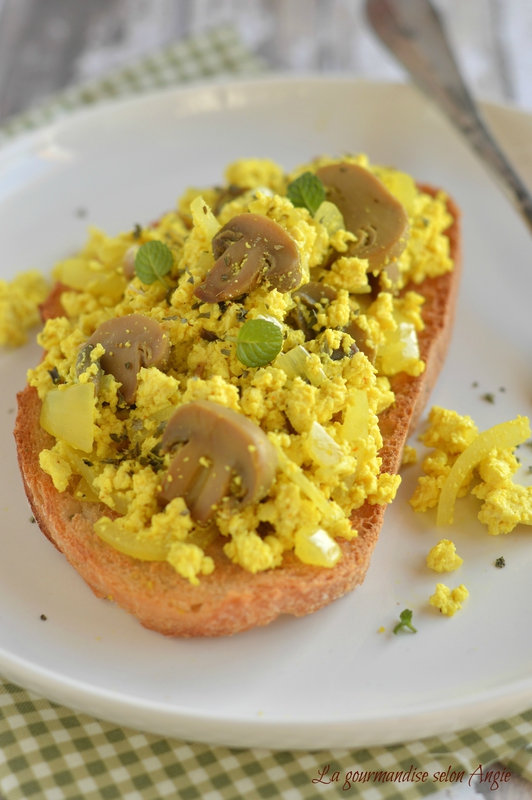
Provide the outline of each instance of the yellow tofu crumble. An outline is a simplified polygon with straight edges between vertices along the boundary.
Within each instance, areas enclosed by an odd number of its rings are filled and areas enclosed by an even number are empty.
[[[442,583],[438,583],[436,587],[435,593],[431,596],[429,601],[431,605],[438,609],[444,615],[451,617],[462,607],[462,602],[469,596],[469,592],[463,584],[451,590]]]
[[[49,293],[49,287],[47,282],[39,272],[34,270],[19,274],[11,283],[0,279],[0,345],[16,347],[26,343],[28,330],[38,324],[40,320],[39,306],[47,297]]]
[[[415,511],[422,512],[438,505],[452,468],[462,454],[466,457],[474,448],[478,451],[465,475],[457,492],[458,498],[470,493],[483,501],[478,516],[479,520],[487,526],[489,534],[494,535],[511,532],[519,524],[532,524],[532,487],[526,487],[515,483],[513,477],[519,467],[519,462],[513,452],[516,446],[530,435],[528,420],[520,416],[516,420],[501,424],[481,434],[470,417],[460,415],[453,411],[434,407],[429,414],[429,428],[421,438],[426,445],[436,448],[424,459],[423,469],[426,474],[418,479],[418,485],[410,502]],[[513,427],[519,430],[512,446],[505,446],[503,435]],[[474,478],[478,479],[470,490]]]
[[[436,545],[432,548],[427,556],[427,566],[431,569],[437,572],[449,572],[454,570],[461,566],[463,559],[457,555],[454,543],[447,539],[443,539]]]
[[[186,190],[174,209],[152,225],[110,237],[94,228],[80,253],[57,264],[53,277],[69,288],[60,296],[65,315],[48,321],[38,339],[46,352],[42,362],[27,376],[43,402],[47,430],[55,436],[56,444],[40,454],[41,467],[51,476],[57,491],[69,490],[89,502],[102,502],[119,515],[114,519],[103,517],[96,526],[97,534],[118,549],[142,559],[166,561],[192,584],[213,571],[214,562],[205,552],[213,538],[222,536],[226,557],[252,573],[279,567],[288,551],[308,564],[333,568],[342,555],[337,540],[356,537],[348,519],[365,502],[385,505],[394,499],[401,478],[381,472],[379,414],[395,401],[389,378],[399,373],[420,376],[425,366],[419,355],[417,335],[423,329],[422,296],[413,291],[397,294],[409,281],[417,282],[452,270],[446,229],[452,222],[443,192],[434,197],[419,191],[411,177],[390,168],[373,167],[364,155],[339,158],[321,157],[288,173],[269,159],[242,159],[228,166],[224,187]],[[194,519],[181,496],[161,507],[160,499],[174,480],[171,473],[175,452],[160,445],[176,410],[205,402],[242,416],[263,433],[278,460],[274,476],[256,503],[240,503],[245,490],[240,472],[233,471],[224,502],[214,506],[207,525]],[[407,213],[408,225],[391,270],[372,267],[368,257],[354,256],[358,240],[336,207],[312,211],[293,202],[288,187],[299,177],[332,166],[361,168],[377,178]],[[218,238],[233,220],[264,219],[280,228],[298,255],[299,284],[289,290],[262,279],[243,293],[224,300],[201,299],[201,292],[223,258],[216,250]],[[89,342],[108,322],[138,314],[160,329],[166,359],[138,368],[133,402],[127,400],[126,384],[103,366],[116,348],[129,348],[130,341],[112,346]],[[444,480],[453,460],[474,434],[467,423],[441,417],[435,442],[453,441],[431,468],[431,486],[417,502],[419,509],[437,503],[438,479]],[[264,320],[282,333],[281,353],[257,367],[242,361],[238,335],[247,323]],[[162,278],[144,283],[138,273],[138,252],[153,242],[171,254],[171,267]],[[66,402],[81,402],[71,388],[80,386],[89,411],[77,416],[74,434],[60,412]],[[318,300],[298,297],[295,290],[310,286],[324,293]],[[207,471],[213,466],[206,453],[198,463]],[[91,359],[79,362],[89,343]],[[236,239],[230,230],[225,245]]]

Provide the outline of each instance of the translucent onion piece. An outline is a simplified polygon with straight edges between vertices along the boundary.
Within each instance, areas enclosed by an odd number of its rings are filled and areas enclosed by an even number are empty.
[[[339,444],[330,436],[322,425],[314,421],[309,432],[308,443],[308,449],[314,461],[324,467],[331,467],[338,466],[342,461],[344,457],[343,451]]]
[[[345,230],[345,224],[344,219],[340,210],[335,204],[329,201],[323,201],[314,214],[314,219],[325,227],[331,236],[339,230]]]
[[[308,352],[302,345],[298,345],[287,352],[279,355],[274,364],[274,366],[283,370],[289,378],[299,377],[310,382],[314,386],[319,387],[327,378],[326,374],[321,368],[317,371],[308,370],[308,360],[311,356]]]
[[[468,473],[480,463],[494,449],[502,449],[513,448],[527,440],[532,435],[528,418],[519,416],[516,419],[496,425],[480,434],[464,451],[459,457],[452,468],[443,486],[438,504],[437,519],[437,526],[449,525],[453,522],[454,505],[459,491]]]
[[[408,373],[412,366],[417,365],[420,355],[417,333],[413,324],[409,322],[399,321],[396,330],[386,332],[386,342],[379,346],[377,352],[377,365],[381,373],[385,375],[395,375],[403,371]]]
[[[94,437],[94,382],[73,384],[64,388],[51,389],[44,397],[41,410],[40,423],[43,429],[58,439],[62,440],[73,447],[88,453],[92,452]]]
[[[315,566],[326,567],[332,567],[340,560],[342,553],[340,547],[334,540],[325,530],[321,528],[310,534],[298,531],[295,537],[295,554],[303,563]]]
[[[207,238],[211,240],[222,227],[201,195],[194,199],[190,205],[190,209],[194,224],[204,231]]]
[[[355,389],[350,392],[349,398],[351,403],[345,414],[342,430],[343,438],[352,443],[359,439],[367,439],[369,434],[369,404],[367,395],[365,391],[361,389]]]
[[[103,517],[95,523],[94,530],[101,539],[115,549],[124,554],[145,561],[165,561],[169,550],[168,545],[163,542],[130,532],[123,531],[116,523],[106,517]]]

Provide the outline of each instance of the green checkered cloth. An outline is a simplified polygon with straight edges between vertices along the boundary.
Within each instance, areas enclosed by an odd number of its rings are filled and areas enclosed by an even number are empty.
[[[37,696],[9,682],[0,680],[0,794],[7,800],[161,800],[167,798],[218,800],[259,800],[281,797],[287,800],[356,796],[366,800],[414,800],[443,789],[475,782],[481,764],[484,778],[494,762],[502,762],[507,772],[532,780],[532,711],[476,730],[392,746],[357,750],[297,752],[240,749],[183,742],[125,728],[72,711]],[[233,30],[224,28],[178,44],[93,83],[67,90],[46,103],[8,122],[0,132],[0,141],[61,117],[72,109],[113,97],[137,93],[211,75],[259,72],[264,65],[244,48]],[[427,772],[426,780],[405,780],[405,776]],[[447,773],[445,782],[434,781],[435,773]],[[486,786],[494,786],[496,766]]]
[[[117,97],[125,97],[200,79],[240,74],[248,76],[261,72],[264,68],[264,63],[244,46],[234,29],[224,27],[180,42],[148,56],[133,64],[106,75],[103,79],[75,86],[55,95],[48,101],[6,121],[0,130],[0,142],[19,134],[54,121],[72,110]]]

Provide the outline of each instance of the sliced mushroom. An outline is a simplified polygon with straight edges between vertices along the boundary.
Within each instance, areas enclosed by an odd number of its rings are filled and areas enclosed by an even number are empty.
[[[317,332],[314,328],[317,322],[317,313],[320,309],[320,305],[324,306],[337,298],[337,292],[333,287],[317,282],[310,282],[301,286],[291,294],[296,303],[295,307],[289,314],[286,320],[288,324],[304,332],[306,341],[316,338]]]
[[[290,291],[299,285],[301,278],[301,268],[298,249],[292,237],[277,223],[262,215],[246,213],[235,217],[214,236],[212,243],[214,256],[217,260],[206,276],[204,282],[195,289],[194,293],[201,301],[212,303],[239,298],[253,289],[263,280],[269,281],[270,285],[282,292]]]
[[[371,364],[375,365],[376,353],[375,347],[370,342],[368,334],[359,324],[355,317],[343,329],[354,341],[357,348],[366,355]]]
[[[243,194],[248,191],[247,187],[242,187],[231,184],[226,187],[218,189],[219,193],[212,210],[214,215],[217,216],[225,204],[232,201]]]
[[[368,260],[370,271],[376,272],[399,256],[407,245],[408,231],[408,216],[403,206],[373,174],[359,165],[344,163],[337,163],[320,168],[316,174],[326,187],[328,200],[337,205],[343,215],[347,230],[355,234],[358,241],[349,245],[349,254]]]
[[[162,438],[161,452],[167,452],[180,443],[185,443],[172,461],[160,495],[160,503],[166,504],[176,497],[183,497],[195,521],[204,524],[213,516],[223,499],[229,495],[231,482],[236,474],[240,478],[243,494],[238,502],[241,507],[257,501],[266,494],[275,476],[277,461],[275,449],[261,428],[240,414],[213,401],[195,401],[181,405],[169,420]]]
[[[137,376],[141,367],[155,366],[161,368],[165,367],[170,351],[170,345],[168,337],[161,325],[155,320],[140,314],[134,314],[111,319],[100,325],[86,343],[94,346],[99,343],[105,348],[105,354],[101,356],[100,363],[104,372],[111,374],[122,384],[121,392],[127,404],[133,404],[137,389]]]

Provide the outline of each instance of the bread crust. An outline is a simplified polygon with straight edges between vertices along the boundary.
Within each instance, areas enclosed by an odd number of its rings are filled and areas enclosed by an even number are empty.
[[[216,568],[212,575],[202,577],[199,586],[193,586],[165,562],[143,562],[122,554],[104,543],[93,530],[93,524],[104,514],[111,516],[108,506],[78,501],[68,492],[59,493],[54,487],[51,478],[38,466],[41,449],[52,447],[55,440],[39,426],[41,404],[36,389],[27,386],[18,396],[18,412],[15,430],[19,464],[26,492],[34,515],[42,531],[65,556],[99,598],[111,598],[120,606],[137,617],[144,626],[169,636],[222,636],[268,624],[282,614],[301,616],[314,612],[350,591],[363,581],[382,525],[385,507],[366,503],[351,516],[359,536],[350,541],[337,540],[344,556],[333,569],[318,568],[302,564],[292,553],[286,554],[281,568],[251,575],[224,555],[221,536],[205,550],[215,561]],[[391,380],[397,401],[379,416],[384,445],[380,452],[383,472],[397,473],[400,467],[404,445],[409,432],[415,428],[443,364],[451,336],[459,282],[461,260],[459,210],[450,199],[447,206],[455,221],[446,232],[455,266],[453,271],[437,278],[426,279],[420,286],[408,286],[426,297],[423,312],[425,328],[419,335],[420,355],[427,365],[423,374],[416,378],[402,374]],[[421,189],[434,195],[437,191],[424,184]],[[61,303],[57,293],[52,300]]]

